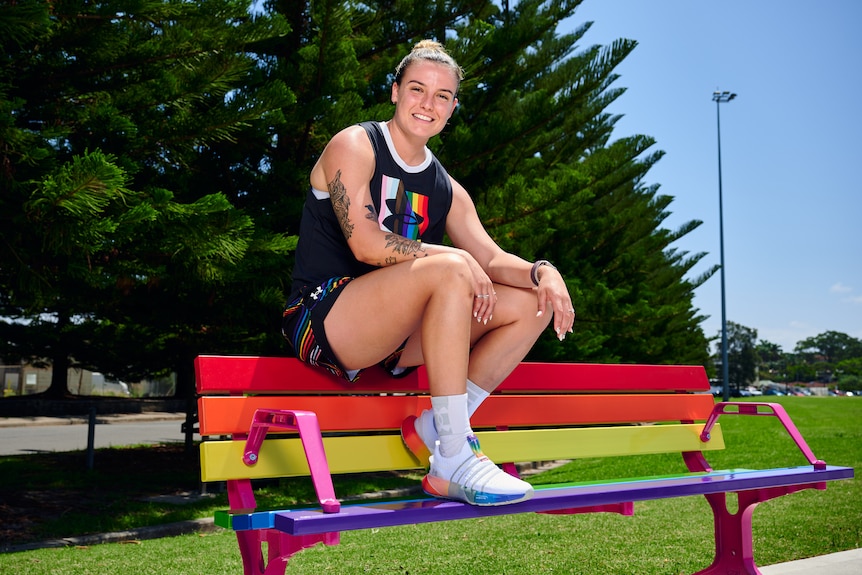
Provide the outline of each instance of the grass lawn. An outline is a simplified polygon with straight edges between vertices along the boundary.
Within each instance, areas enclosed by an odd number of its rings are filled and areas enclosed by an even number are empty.
[[[343,533],[341,546],[308,548],[291,560],[287,573],[316,575],[322,573],[469,574],[531,573],[675,575],[701,570],[713,560],[712,513],[703,497],[685,498],[635,503],[635,517],[601,514],[558,516],[533,514]],[[5,554],[0,559],[4,572],[40,575],[140,574],[241,574],[242,568],[233,533],[221,532],[79,548],[47,549]],[[755,560],[764,565],[862,547],[862,481],[856,479],[831,483],[826,491],[810,490],[766,502],[754,512]],[[92,529],[94,522],[108,530],[209,515],[214,507],[224,507],[223,499],[189,506],[143,503],[138,500],[148,485],[163,488],[189,481],[186,470],[162,469],[158,480],[147,478],[144,461],[128,478],[98,476],[98,495],[110,504],[108,510],[93,517],[77,509],[77,518],[64,523],[64,515],[33,531],[47,536],[74,535]],[[771,400],[783,404],[816,455],[828,463],[862,469],[862,399],[781,397]],[[720,419],[729,449],[709,456],[714,468],[773,467],[805,464],[805,460],[776,418],[727,415]],[[678,456],[576,461],[530,479],[535,483],[581,481],[592,478],[661,474],[685,469]],[[11,486],[48,477],[53,483],[41,487],[42,497],[49,498],[86,479],[70,471],[58,473],[44,467],[33,472],[32,456],[0,459],[0,493],[8,494]],[[366,490],[368,483],[414,483],[414,478],[375,477],[345,478],[335,487],[339,495]],[[307,483],[291,481],[289,487],[300,492],[300,501],[312,494]],[[275,490],[267,488],[264,496],[269,503],[278,500]],[[282,497],[286,505],[295,498]],[[114,484],[125,482],[125,490]]]

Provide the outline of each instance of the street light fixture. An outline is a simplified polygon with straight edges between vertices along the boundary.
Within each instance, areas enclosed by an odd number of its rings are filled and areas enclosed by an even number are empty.
[[[723,400],[728,402],[730,397],[727,330],[725,294],[725,269],[724,246],[723,219],[722,181],[721,158],[720,123],[720,104],[729,102],[735,98],[737,94],[726,91],[720,91],[716,90],[713,94],[712,100],[716,102],[718,143],[718,168],[720,235],[721,296],[722,334],[721,344]]]

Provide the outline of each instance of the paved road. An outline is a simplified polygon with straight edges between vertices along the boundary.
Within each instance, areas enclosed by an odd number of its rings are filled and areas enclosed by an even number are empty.
[[[16,455],[43,452],[61,452],[87,449],[88,424],[81,420],[64,421],[56,419],[53,425],[40,420],[37,425],[30,421],[22,420],[19,425],[9,425],[16,422],[6,421],[0,428],[0,455]],[[181,428],[183,417],[179,415],[155,421],[120,420],[107,423],[96,423],[94,435],[94,444],[96,448],[141,444],[150,444],[166,442],[181,442],[185,440]]]

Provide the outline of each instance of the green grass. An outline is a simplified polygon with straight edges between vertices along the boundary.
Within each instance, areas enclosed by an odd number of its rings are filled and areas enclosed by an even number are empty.
[[[177,504],[151,498],[157,496],[194,492],[200,489],[198,450],[187,454],[180,444],[165,445],[101,449],[96,452],[94,469],[87,471],[84,452],[53,453],[0,457],[0,546],[16,546],[45,540],[125,530],[213,516],[216,510],[228,508],[226,493],[217,493],[190,503]],[[293,478],[280,481],[261,482],[256,494],[260,508],[281,508],[315,501],[315,492],[309,478]],[[347,475],[334,478],[336,491],[342,498],[377,490],[416,485],[421,475],[382,474]]]
[[[701,570],[712,561],[713,543],[711,512],[702,496],[636,503],[634,517],[600,514],[567,516],[523,515],[342,533],[340,546],[311,548],[292,558],[287,573],[310,574],[326,573],[457,574],[533,573],[675,575]],[[82,548],[47,549],[3,555],[1,564],[11,573],[81,575],[141,573],[174,574],[240,575],[242,569],[234,535],[226,530],[204,535],[192,535],[126,544],[108,544]],[[831,483],[826,491],[810,490],[762,503],[754,513],[755,558],[759,566],[862,547],[862,481],[856,479]],[[786,398],[774,398],[784,405],[816,455],[829,463],[862,469],[862,400],[854,398]],[[727,415],[720,419],[729,449],[709,456],[714,468],[787,466],[807,463],[776,418]],[[530,480],[534,482],[566,482],[613,476],[636,476],[666,473],[684,469],[676,455],[577,461]],[[350,477],[335,488],[340,495],[349,487],[363,490]],[[0,489],[5,489],[7,468],[0,459]],[[385,481],[399,485],[404,479],[396,477]],[[270,488],[264,498],[275,502]],[[16,472],[26,474],[25,465]]]

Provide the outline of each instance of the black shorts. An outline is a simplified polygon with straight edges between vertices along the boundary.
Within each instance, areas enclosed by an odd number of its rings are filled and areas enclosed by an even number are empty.
[[[283,312],[282,325],[282,334],[292,348],[297,358],[310,365],[322,367],[334,375],[352,382],[357,380],[362,370],[347,370],[338,361],[330,346],[326,336],[324,321],[341,291],[353,278],[349,277],[334,277],[319,285],[310,287],[306,286],[291,294]],[[407,341],[381,362],[381,366],[394,377],[402,377],[416,368],[397,369],[397,365]]]

